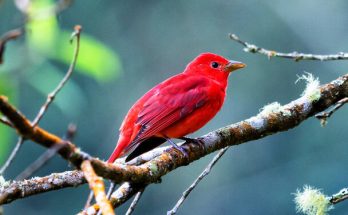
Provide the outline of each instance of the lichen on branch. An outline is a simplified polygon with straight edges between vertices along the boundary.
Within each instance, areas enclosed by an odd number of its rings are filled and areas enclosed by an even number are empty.
[[[180,166],[184,166],[208,154],[227,146],[238,145],[253,140],[259,139],[272,134],[290,129],[295,127],[308,118],[328,108],[343,98],[348,97],[348,74],[319,87],[320,95],[318,99],[314,101],[306,96],[303,96],[266,114],[260,114],[243,121],[227,126],[211,132],[199,138],[204,142],[204,149],[195,143],[186,143],[182,145],[188,153],[188,157],[183,157],[181,153],[174,149],[170,148],[160,155],[149,161],[138,166],[133,165],[117,164],[112,165],[88,156],[77,148],[75,145],[69,142],[65,144],[59,152],[63,157],[76,165],[81,163],[84,160],[89,159],[96,173],[103,178],[110,179],[118,183],[127,181],[138,184],[147,184],[157,182],[164,175]],[[41,128],[30,129],[30,124],[25,117],[18,112],[14,107],[9,104],[5,97],[0,96],[0,110],[9,120],[17,131],[26,137],[46,147],[50,147],[54,144],[63,144],[57,136],[48,132]],[[31,189],[38,190],[37,193],[42,189],[33,183]],[[0,197],[7,193],[9,189],[3,189],[0,193]],[[2,203],[7,202],[3,200]]]

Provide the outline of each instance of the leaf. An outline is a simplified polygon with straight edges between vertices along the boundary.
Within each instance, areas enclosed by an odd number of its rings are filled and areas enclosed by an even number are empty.
[[[76,67],[78,71],[82,73],[90,76],[100,81],[108,81],[117,78],[121,71],[121,62],[119,56],[110,49],[92,37],[85,33],[82,34],[80,44],[81,44],[80,51]],[[57,53],[55,57],[62,62],[66,64],[70,64],[72,58],[74,46],[68,43],[68,38],[70,37],[70,33],[63,31],[61,35],[58,39],[58,44]]]
[[[69,44],[71,32],[62,30],[59,27],[57,18],[52,10],[54,3],[52,0],[41,0],[32,2],[29,8],[29,14],[30,20],[27,24],[28,33],[28,42],[30,47],[44,56],[57,60],[69,66],[74,52],[75,45]],[[117,78],[121,71],[121,62],[118,55],[105,45],[86,33],[82,33],[80,44],[80,50],[78,60],[76,66],[77,71],[96,79],[99,81],[108,81]]]
[[[54,7],[54,2],[51,0],[38,0],[36,1],[31,1],[28,11],[29,19],[26,26],[28,33],[27,37],[29,44],[31,48],[44,54],[52,54],[56,47],[56,38],[59,37],[60,30],[59,28],[57,19],[53,11],[48,8]]]

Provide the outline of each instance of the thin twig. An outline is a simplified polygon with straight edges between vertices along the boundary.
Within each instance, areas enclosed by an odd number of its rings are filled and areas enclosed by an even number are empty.
[[[192,191],[199,183],[203,178],[209,174],[211,170],[214,166],[229,148],[229,146],[220,150],[219,152],[208,165],[204,170],[187,189],[183,192],[182,196],[171,210],[167,212],[167,215],[171,215],[176,214],[179,207],[181,206],[188,196]]]
[[[56,96],[64,86],[71,76],[75,67],[78,57],[80,46],[80,37],[82,29],[83,28],[79,25],[74,26],[74,31],[72,34],[70,42],[76,37],[76,44],[74,54],[74,56],[67,72],[63,79],[60,82],[57,86],[52,92],[48,94],[46,102],[43,105],[40,109],[37,115],[33,121],[31,126],[35,127],[39,122],[40,121],[50,105],[52,103]]]
[[[265,49],[241,40],[237,35],[233,34],[229,34],[230,39],[231,39],[239,43],[245,47],[243,50],[246,52],[255,53],[257,53],[265,55],[270,59],[272,57],[278,57],[292,59],[296,61],[305,60],[317,60],[321,61],[340,60],[347,60],[348,58],[348,53],[344,52],[340,52],[336,54],[321,55],[313,54],[297,53],[299,52],[283,53],[279,52]]]
[[[33,174],[46,164],[49,160],[53,158],[56,153],[61,149],[63,145],[53,145],[52,147],[47,150],[37,159],[30,165],[21,173],[16,177],[16,180],[23,180],[30,177]],[[69,123],[67,131],[63,139],[66,141],[72,141],[76,133],[77,128],[75,124]]]
[[[37,125],[44,115],[48,108],[55,98],[55,97],[64,86],[69,79],[75,67],[77,59],[79,53],[80,43],[80,35],[82,30],[82,26],[76,25],[70,41],[70,43],[75,36],[76,38],[76,45],[72,62],[65,76],[54,90],[49,94],[48,94],[46,102],[43,105],[35,118],[31,124],[34,129]],[[17,153],[24,142],[24,138],[20,137],[17,142],[16,146],[0,171],[0,175],[2,175],[14,159]],[[49,159],[54,156],[54,150],[56,151],[60,149],[59,147],[53,147],[53,151],[48,151],[46,155],[42,156],[41,158]],[[22,32],[16,32],[20,30],[14,30],[15,32],[8,35],[3,38],[15,38],[19,36]],[[35,162],[34,166],[36,169],[38,164],[42,165],[44,164],[43,160],[41,160],[36,163]],[[25,172],[25,177],[30,172]],[[1,57],[1,46],[0,47],[0,59]],[[35,170],[33,169],[29,169],[30,171]],[[2,121],[3,122],[7,122],[9,121]],[[0,44],[1,45],[1,41]]]
[[[6,170],[10,165],[13,161],[17,154],[17,153],[21,147],[24,142],[24,139],[21,135],[18,139],[18,140],[15,147],[12,151],[10,155],[3,166],[1,167],[0,171],[0,175],[3,175]]]
[[[21,173],[17,176],[15,180],[23,180],[28,178],[42,167],[52,158],[56,155],[57,151],[59,151],[62,147],[64,145],[54,145],[53,147],[47,150],[40,156]]]
[[[112,183],[111,181],[109,189],[107,193],[107,197],[109,200],[116,187],[116,185],[113,181]]]
[[[345,104],[348,103],[348,97],[347,97],[345,98],[344,98],[337,102],[333,107],[333,108],[328,111],[326,111],[316,114],[315,117],[320,120],[322,125],[325,126],[327,123],[327,119],[335,112],[339,109]]]
[[[103,215],[113,215],[115,214],[110,202],[107,198],[105,192],[105,188],[104,184],[103,179],[96,174],[90,161],[88,160],[84,160],[81,165],[81,169],[84,173],[85,178],[88,182],[90,188],[94,193],[94,194],[96,201],[100,207],[101,210]]]
[[[342,189],[338,192],[339,193],[334,194],[331,196],[329,201],[331,202],[329,203],[336,204],[343,201],[348,199],[348,188],[344,188]]]
[[[9,121],[4,117],[0,117],[0,123],[2,123],[8,126],[13,128],[13,127],[10,121]]]
[[[63,139],[67,141],[73,141],[77,131],[77,127],[76,124],[72,123],[71,122],[68,126],[68,128],[65,135]]]
[[[84,207],[84,209],[86,209],[90,207],[93,200],[94,195],[93,192],[94,191],[90,191],[85,204]]]
[[[10,40],[16,39],[18,37],[23,34],[23,29],[18,28],[18,29],[11,30],[4,34],[0,40],[0,64],[4,63],[3,62],[4,54],[6,43]],[[8,127],[12,127],[12,125],[6,118],[2,117],[0,117],[0,122],[4,124],[10,126]]]
[[[11,40],[15,39],[21,35],[23,34],[23,29],[19,28],[7,32],[1,37],[0,42],[0,64],[2,64],[4,60],[3,59],[5,58],[3,58],[5,50],[6,43]]]
[[[119,186],[117,190],[113,192],[111,196],[110,201],[113,207],[115,208],[123,204],[138,192],[146,187],[146,185],[142,184],[137,184],[126,182],[124,182]],[[98,204],[95,204],[77,214],[78,215],[94,215],[98,214],[100,208]]]
[[[144,189],[143,189],[138,192],[137,193],[134,198],[132,202],[125,215],[131,215],[135,209],[135,208],[141,197],[144,191]]]

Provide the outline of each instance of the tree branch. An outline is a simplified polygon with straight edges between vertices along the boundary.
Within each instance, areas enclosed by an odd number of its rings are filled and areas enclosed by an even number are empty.
[[[51,148],[48,149],[39,157],[32,163],[22,172],[16,177],[16,180],[23,180],[29,178],[30,176],[41,168],[51,159],[57,154],[57,152],[60,148],[57,147],[62,147],[62,145],[56,145]],[[76,125],[72,124],[69,124],[67,131],[64,137],[65,140],[69,141],[73,140],[74,137],[76,132]]]
[[[167,149],[163,154],[139,166],[126,165],[122,164],[108,164],[97,159],[91,158],[79,150],[71,142],[62,143],[60,138],[38,127],[34,129],[30,126],[30,122],[7,102],[4,96],[0,96],[0,110],[10,121],[19,133],[46,147],[50,147],[55,144],[64,144],[59,153],[65,158],[75,164],[81,164],[82,160],[89,158],[94,168],[99,176],[115,181],[117,183],[128,181],[144,186],[150,183],[156,182],[164,175],[180,166],[184,166],[208,154],[227,146],[238,145],[253,140],[259,139],[275,133],[288,130],[297,126],[308,118],[326,109],[340,100],[348,96],[348,74],[347,74],[327,84],[323,85],[317,89],[320,93],[316,97],[306,94],[298,99],[271,111],[261,113],[248,119],[222,128],[204,135],[201,139],[204,143],[205,149],[194,143],[186,143],[182,145],[188,153],[188,158],[183,157],[181,153],[172,148]],[[37,187],[37,194],[43,188]],[[6,188],[0,195],[4,192],[8,191]]]
[[[73,59],[65,76],[54,90],[49,94],[48,94],[46,102],[43,104],[35,118],[31,124],[33,128],[37,125],[44,115],[48,109],[48,108],[55,98],[56,96],[64,86],[71,76],[76,64],[79,52],[80,44],[80,35],[83,28],[77,24],[74,28],[74,32],[72,33],[71,40],[76,37],[76,45]],[[22,136],[20,136],[15,147],[12,151],[9,157],[1,168],[0,175],[2,175],[13,161],[17,154],[17,153],[25,141],[25,138]],[[6,41],[10,39],[13,39],[21,35],[22,31],[17,29],[7,33],[3,42],[0,41],[0,64],[1,62],[1,57]],[[4,118],[1,122],[8,125],[12,127],[12,124],[5,119]],[[52,148],[58,148],[61,146],[56,146]]]
[[[82,184],[86,182],[84,178],[83,172],[79,171],[68,171],[61,173],[54,173],[50,175],[43,177],[37,177],[27,180],[20,181],[16,181],[0,185],[0,205],[9,203],[17,199],[28,197],[34,195],[41,193],[68,187],[75,187]]]
[[[323,126],[326,125],[327,121],[328,118],[332,116],[331,115],[339,109],[345,104],[348,103],[348,97],[344,98],[337,102],[331,110],[319,113],[315,115],[316,118],[322,121],[321,122],[321,123]]]
[[[287,53],[283,53],[275,51],[262,48],[244,41],[240,40],[238,36],[234,34],[229,34],[230,39],[231,39],[239,43],[245,47],[243,50],[246,52],[254,53],[258,53],[264,55],[266,55],[269,59],[272,57],[276,57],[292,59],[296,61],[305,60],[317,60],[322,61],[341,60],[347,60],[348,58],[348,53],[342,52],[335,54],[324,55],[310,54],[301,53],[295,52]]]
[[[331,204],[336,204],[343,201],[348,199],[348,188],[345,188],[341,189],[338,193],[334,194],[330,197],[330,200],[329,200]]]
[[[115,214],[113,209],[109,201],[106,196],[105,192],[105,188],[104,184],[103,179],[96,174],[89,160],[84,160],[81,165],[81,169],[84,173],[85,178],[88,182],[90,188],[93,192],[97,203],[100,207],[102,214],[107,215],[113,215]]]
[[[115,208],[121,205],[128,200],[137,193],[145,188],[145,185],[141,184],[135,184],[127,182],[124,182],[111,196],[110,201],[113,207]],[[95,204],[77,214],[79,215],[96,215],[100,209],[98,204]]]

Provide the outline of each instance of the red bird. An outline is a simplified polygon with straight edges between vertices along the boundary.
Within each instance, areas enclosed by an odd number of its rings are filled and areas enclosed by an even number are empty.
[[[128,152],[133,151],[126,159],[126,162],[154,148],[167,141],[186,155],[182,148],[178,147],[170,138],[174,138],[188,140],[185,136],[196,131],[202,127],[213,118],[222,107],[225,97],[228,79],[230,72],[245,67],[244,63],[228,60],[221,56],[210,53],[203,53],[189,63],[183,72],[164,81],[153,88],[140,98],[132,107],[127,114],[120,128],[120,132],[117,146],[108,160],[109,164],[113,162],[118,158]]]

